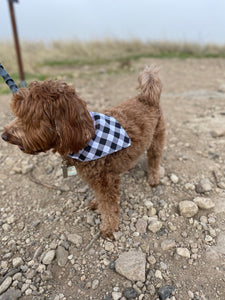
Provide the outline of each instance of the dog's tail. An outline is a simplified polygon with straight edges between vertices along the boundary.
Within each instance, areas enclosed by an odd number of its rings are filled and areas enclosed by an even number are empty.
[[[144,70],[139,74],[138,79],[139,85],[136,89],[140,89],[139,99],[152,106],[158,106],[159,104],[160,97],[162,88],[162,83],[158,75],[159,69],[155,65],[151,65],[150,67],[146,66]]]

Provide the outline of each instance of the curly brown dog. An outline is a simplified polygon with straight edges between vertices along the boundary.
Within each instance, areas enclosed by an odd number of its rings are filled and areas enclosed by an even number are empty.
[[[90,141],[95,138],[97,128],[93,117],[87,109],[86,103],[77,95],[74,88],[61,81],[32,82],[29,88],[20,88],[13,96],[11,103],[11,108],[17,118],[5,127],[2,136],[3,140],[16,145],[26,154],[35,154],[52,149],[54,153],[57,152],[67,161],[68,165],[74,165],[78,173],[90,186],[94,191],[95,199],[88,204],[91,209],[98,209],[101,214],[101,230],[103,237],[113,237],[113,232],[118,230],[119,224],[119,193],[120,175],[135,166],[140,156],[147,150],[149,185],[154,186],[159,185],[159,165],[165,138],[165,125],[162,112],[159,103],[162,85],[158,75],[158,69],[154,66],[144,68],[138,77],[140,93],[136,96],[109,110],[104,111],[104,115],[112,117],[118,122],[130,139],[130,144],[120,150],[90,161],[82,161],[72,157],[70,153],[77,153],[86,147]]]

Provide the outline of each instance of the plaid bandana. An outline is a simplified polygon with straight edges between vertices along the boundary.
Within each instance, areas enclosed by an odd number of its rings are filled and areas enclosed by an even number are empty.
[[[77,153],[73,153],[69,155],[69,157],[83,161],[90,161],[98,159],[128,147],[131,145],[130,139],[126,132],[120,124],[112,117],[99,113],[94,112],[90,112],[91,117],[93,118],[96,131],[96,136],[92,139],[91,139],[86,147],[82,149]]]

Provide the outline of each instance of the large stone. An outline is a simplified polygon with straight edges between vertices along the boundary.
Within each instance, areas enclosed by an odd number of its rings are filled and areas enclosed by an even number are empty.
[[[208,198],[198,197],[196,198],[192,201],[195,201],[193,202],[197,204],[199,208],[204,209],[210,209],[214,207],[215,205],[215,204],[212,199]]]
[[[192,201],[184,200],[179,203],[179,210],[181,215],[185,217],[192,217],[196,214],[198,213],[198,206]]]
[[[130,280],[135,281],[139,281],[144,282],[145,280],[145,273],[146,257],[144,253],[140,251],[131,251],[123,253],[122,253],[116,261],[115,264],[115,268],[117,272],[125,277]]]

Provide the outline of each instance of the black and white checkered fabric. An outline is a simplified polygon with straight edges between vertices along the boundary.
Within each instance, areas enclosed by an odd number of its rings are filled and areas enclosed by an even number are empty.
[[[123,127],[112,117],[99,113],[94,112],[90,112],[91,117],[93,118],[96,131],[96,136],[92,139],[91,139],[86,147],[82,149],[77,153],[73,153],[69,155],[72,158],[77,159],[81,161],[90,161],[98,159],[128,147],[131,145],[130,139]]]

